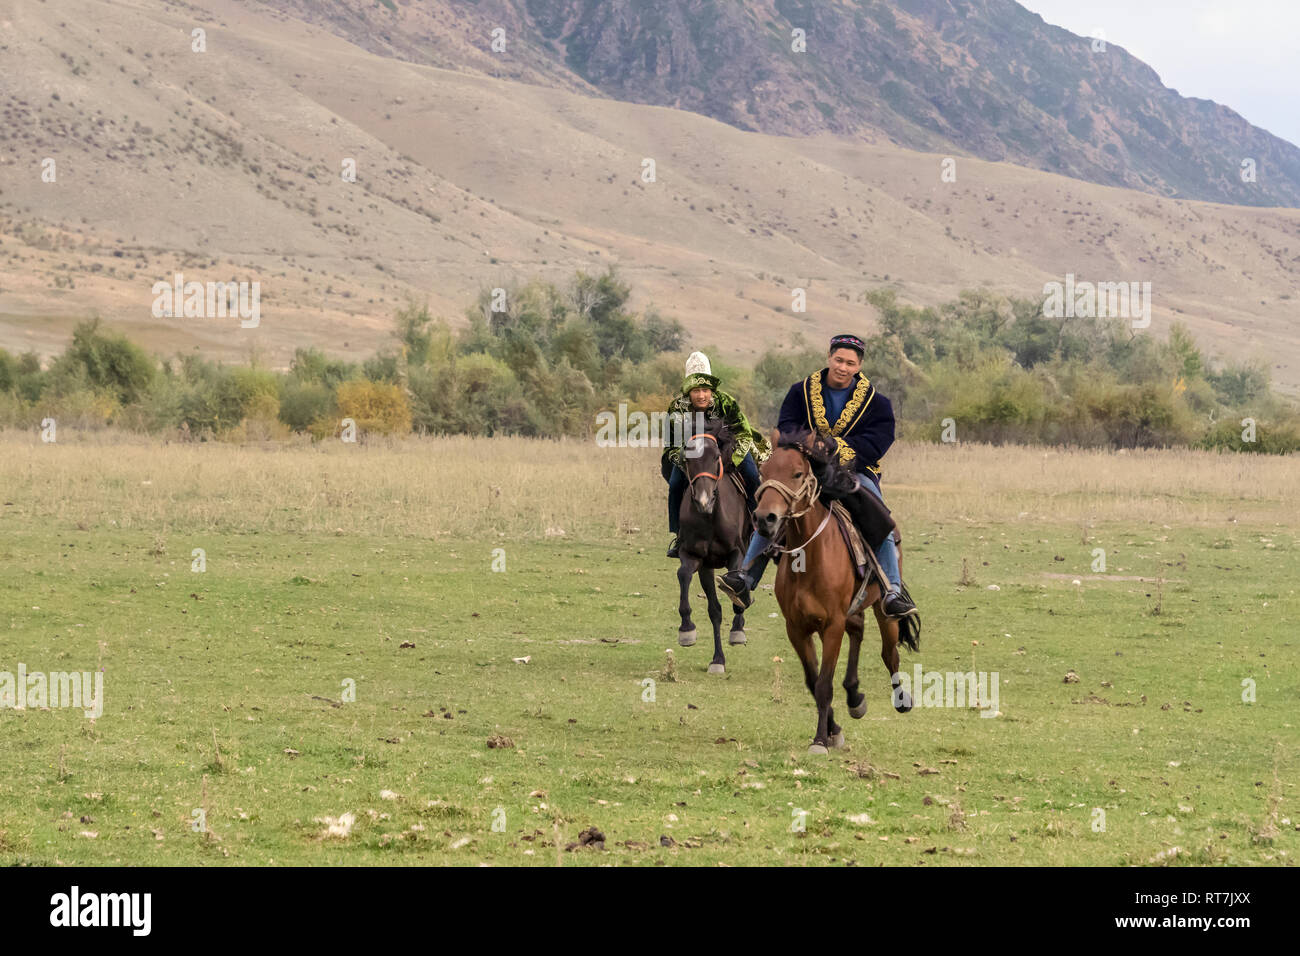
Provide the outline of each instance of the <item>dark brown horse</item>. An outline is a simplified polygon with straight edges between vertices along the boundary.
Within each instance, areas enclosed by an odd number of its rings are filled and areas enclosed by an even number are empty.
[[[714,654],[708,673],[721,674],[726,672],[720,630],[723,611],[717,595],[714,569],[737,569],[742,561],[751,526],[746,497],[733,480],[731,458],[735,443],[723,421],[713,420],[686,441],[683,461],[690,485],[680,507],[679,556],[680,614],[682,618],[677,640],[681,646],[693,646],[698,632],[692,619],[689,595],[692,578],[697,575],[708,601],[708,611],[714,634]],[[734,615],[728,642],[734,645],[746,643],[744,613],[738,610]]]
[[[785,618],[788,638],[803,665],[806,685],[816,700],[819,724],[809,753],[822,754],[844,745],[843,729],[834,721],[832,709],[833,683],[843,636],[847,631],[850,643],[844,686],[851,717],[858,719],[866,714],[867,701],[859,690],[858,663],[864,628],[863,610],[846,617],[857,587],[852,558],[825,505],[820,502],[818,482],[800,437],[774,435],[774,452],[762,467],[756,514],[759,532],[775,541],[784,537],[780,550],[784,553],[775,582],[776,597]],[[899,622],[886,616],[881,605],[882,588],[874,579],[865,600],[874,610],[882,641],[881,657],[892,681],[894,708],[902,714],[912,710],[913,700],[899,684]],[[822,657],[820,669],[813,634],[821,635]],[[918,648],[909,628],[903,638],[914,651]]]

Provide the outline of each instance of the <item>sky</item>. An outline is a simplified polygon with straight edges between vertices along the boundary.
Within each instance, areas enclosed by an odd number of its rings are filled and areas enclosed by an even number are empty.
[[[1087,37],[1100,27],[1106,41],[1122,47],[1154,69],[1163,83],[1183,95],[1213,100],[1238,112],[1249,122],[1300,146],[1300,0],[1017,0],[1048,22]]]

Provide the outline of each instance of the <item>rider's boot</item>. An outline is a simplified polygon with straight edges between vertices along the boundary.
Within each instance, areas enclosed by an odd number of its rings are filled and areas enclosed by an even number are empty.
[[[753,598],[747,578],[742,570],[738,569],[726,573],[718,578],[718,587],[731,598],[733,605],[743,611],[749,608],[753,602]]]
[[[769,539],[755,532],[751,536],[746,554],[739,569],[728,572],[719,578],[718,585],[732,600],[734,605],[742,611],[749,608],[753,602],[752,591],[760,578],[768,560],[764,552],[770,544]]]
[[[913,603],[906,598],[899,589],[891,589],[884,600],[883,607],[887,617],[896,619],[918,614],[918,610]]]

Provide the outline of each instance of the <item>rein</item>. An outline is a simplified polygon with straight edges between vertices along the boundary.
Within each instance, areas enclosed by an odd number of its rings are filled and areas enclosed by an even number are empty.
[[[826,516],[822,520],[815,532],[803,544],[793,548],[782,548],[781,546],[773,544],[773,549],[780,553],[792,553],[800,551],[807,547],[824,529],[827,525],[831,517],[831,511],[828,507]]]

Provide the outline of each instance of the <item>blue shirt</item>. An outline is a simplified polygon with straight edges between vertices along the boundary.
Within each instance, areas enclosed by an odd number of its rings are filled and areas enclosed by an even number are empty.
[[[827,421],[833,426],[841,414],[853,390],[852,385],[841,389],[824,388],[823,392],[826,408]]]

